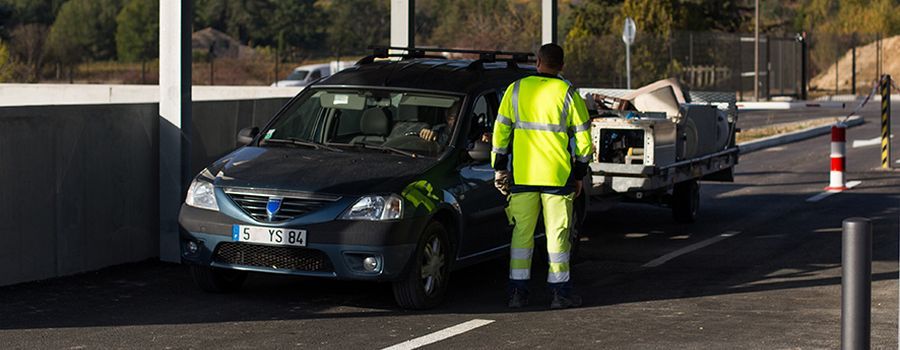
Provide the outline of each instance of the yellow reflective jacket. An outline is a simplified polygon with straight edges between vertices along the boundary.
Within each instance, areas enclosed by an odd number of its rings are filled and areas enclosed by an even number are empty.
[[[501,102],[493,131],[492,148],[492,166],[498,170],[506,170],[508,158],[512,158],[512,176],[514,185],[564,187],[570,175],[579,176],[574,179],[579,180],[584,176],[593,153],[590,132],[590,120],[584,101],[567,81],[555,76],[543,74],[521,78],[508,87]],[[571,153],[575,156],[574,162],[577,172],[572,174],[573,161]],[[570,140],[574,138],[574,149],[570,149]]]

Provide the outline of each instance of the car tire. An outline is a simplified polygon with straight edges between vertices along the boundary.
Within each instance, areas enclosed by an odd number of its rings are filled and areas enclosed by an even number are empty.
[[[401,280],[393,282],[393,291],[396,301],[400,307],[407,309],[428,309],[440,304],[446,293],[450,276],[449,261],[452,251],[448,238],[448,234],[443,225],[438,222],[431,222],[424,230],[410,264]]]
[[[690,180],[675,184],[673,189],[671,207],[674,220],[679,223],[694,223],[698,214],[700,199],[700,192],[698,180]]]
[[[190,265],[191,274],[195,283],[201,290],[212,293],[227,293],[236,291],[240,289],[247,277],[247,272],[243,271],[223,269],[206,266],[194,265]]]

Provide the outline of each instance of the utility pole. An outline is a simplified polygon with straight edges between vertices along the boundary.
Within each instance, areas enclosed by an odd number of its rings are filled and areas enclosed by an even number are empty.
[[[415,0],[391,0],[391,16],[390,39],[390,45],[394,47],[415,47]]]
[[[622,39],[626,46],[626,77],[627,81],[626,85],[627,89],[631,89],[631,75],[630,52],[630,46],[633,44],[636,33],[636,24],[631,17],[627,17],[625,21],[623,30]]]
[[[191,147],[190,138],[192,126],[191,109],[192,96],[191,91],[191,29],[192,13],[190,0],[160,0],[159,71],[159,133],[158,137],[159,157],[159,200],[160,260],[170,262],[180,262],[178,214],[186,192],[193,176],[190,163]]]
[[[755,21],[754,62],[754,97],[757,102],[760,98],[759,91],[759,76],[760,72],[759,65],[760,51],[759,53],[760,45],[759,29],[760,17],[759,0],[755,0]]]
[[[542,27],[541,31],[542,35],[542,44],[553,43],[558,43],[557,32],[557,27],[558,7],[557,0],[542,0],[541,3]]]

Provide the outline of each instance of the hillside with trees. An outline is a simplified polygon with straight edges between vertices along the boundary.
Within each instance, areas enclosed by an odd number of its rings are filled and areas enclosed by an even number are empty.
[[[158,0],[0,0],[0,82],[78,81],[153,82],[158,48]],[[638,41],[634,48],[635,82],[647,82],[683,69],[684,61],[675,58],[673,43],[684,32],[723,33],[752,32],[753,0],[560,0],[559,36],[570,57],[568,74],[584,81],[620,85],[623,46],[619,37],[624,17],[634,17],[638,26]],[[262,75],[245,79],[247,83],[264,83],[273,79],[276,62],[284,66],[309,62],[354,58],[366,54],[368,45],[388,45],[390,0],[194,0],[194,30],[211,28],[224,33],[257,52],[253,61],[216,63],[243,65],[247,74]],[[482,49],[533,50],[540,45],[540,2],[529,0],[417,0],[416,5],[416,40],[418,45]],[[900,33],[900,0],[761,0],[761,31],[766,34],[792,35],[804,31],[822,39],[811,59],[825,64],[834,50],[825,39],[831,36],[857,35],[861,46],[867,44],[874,33],[886,36]],[[197,82],[204,83],[204,69],[214,69],[210,58],[195,54]],[[99,67],[121,67],[109,69],[132,70],[129,77],[91,76]],[[659,55],[668,49],[669,55]]]

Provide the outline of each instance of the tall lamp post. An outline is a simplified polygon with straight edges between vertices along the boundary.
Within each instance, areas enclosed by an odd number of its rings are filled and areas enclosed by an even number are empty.
[[[760,19],[760,15],[759,0],[756,0],[755,3],[754,46],[754,97],[755,101],[759,101],[760,97],[759,90],[760,61],[760,40],[759,33]]]
[[[627,89],[631,89],[631,77],[630,54],[630,46],[633,44],[636,32],[636,25],[633,19],[628,16],[625,20],[622,36],[622,39],[625,44],[626,48],[626,69]]]

